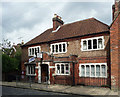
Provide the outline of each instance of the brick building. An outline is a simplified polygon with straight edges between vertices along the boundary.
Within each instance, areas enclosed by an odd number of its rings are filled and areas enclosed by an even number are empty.
[[[55,14],[52,20],[53,22],[53,28],[48,29],[44,32],[22,46],[22,74],[24,74],[30,76],[34,79],[39,83],[44,82],[47,80],[50,84],[57,84],[76,85],[80,85],[101,86],[110,86],[111,88],[120,89],[120,35],[120,0],[116,0],[114,5],[113,6],[113,21],[111,25],[109,26],[105,24],[94,18],[92,18],[67,24],[64,24],[64,23],[60,16],[59,16]]]

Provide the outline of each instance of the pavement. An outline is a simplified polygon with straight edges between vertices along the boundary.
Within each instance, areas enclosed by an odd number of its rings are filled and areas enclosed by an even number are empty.
[[[20,82],[16,84],[16,82],[0,82],[0,85],[7,86],[15,87],[24,88],[29,88],[42,91],[47,91],[59,93],[63,93],[77,95],[92,95],[90,96],[97,95],[105,95],[103,96],[108,95],[106,96],[111,95],[115,95],[113,96],[117,95],[115,96],[119,95],[119,97],[120,97],[119,92],[120,94],[120,91],[115,91],[108,88],[98,87],[81,86],[77,85],[79,86],[60,85],[55,85],[57,84],[51,85],[41,84],[35,83],[29,84],[31,83],[24,83]]]

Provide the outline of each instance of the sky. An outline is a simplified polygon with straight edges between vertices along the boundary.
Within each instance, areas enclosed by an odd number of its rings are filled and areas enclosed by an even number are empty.
[[[25,44],[27,42],[44,32],[46,30],[53,27],[52,19],[55,13],[62,17],[62,19],[64,22],[64,24],[70,23],[86,19],[94,17],[95,18],[109,25],[112,23],[112,5],[114,4],[114,0],[109,0],[109,2],[105,0],[102,1],[104,2],[90,2],[91,0],[89,2],[85,1],[87,2],[72,2],[54,2],[56,1],[51,2],[45,1],[47,2],[34,2],[36,1],[28,2],[29,1],[23,2],[1,2],[0,5],[0,14],[2,14],[0,17],[1,22],[0,31],[1,29],[2,33],[0,33],[0,40],[1,38],[0,42],[3,39],[7,39],[13,43],[18,44],[16,43],[21,43],[22,39],[23,40]]]

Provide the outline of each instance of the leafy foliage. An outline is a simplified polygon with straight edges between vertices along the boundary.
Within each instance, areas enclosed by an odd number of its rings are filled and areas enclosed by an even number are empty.
[[[5,54],[2,54],[2,65],[3,63],[2,68],[2,72],[10,72],[18,70],[19,62],[16,58],[13,58]]]
[[[21,68],[20,64],[21,66],[21,49],[20,45],[16,46],[15,50],[12,48],[15,47],[10,44],[12,43],[7,41],[9,40],[5,40],[3,44],[2,45],[2,72],[9,73],[7,72],[20,71],[20,66]]]

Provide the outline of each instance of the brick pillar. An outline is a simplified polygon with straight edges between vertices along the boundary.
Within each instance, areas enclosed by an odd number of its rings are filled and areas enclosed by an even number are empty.
[[[77,69],[76,71],[77,62],[76,64],[77,60],[77,55],[69,55],[71,56],[70,60],[71,59],[72,62],[73,60],[72,65],[72,85],[76,85],[77,83],[77,71],[76,73]]]
[[[111,26],[110,31],[110,44],[111,54],[110,52],[111,56],[111,88],[116,90],[120,89],[120,13],[119,13],[116,19]]]

